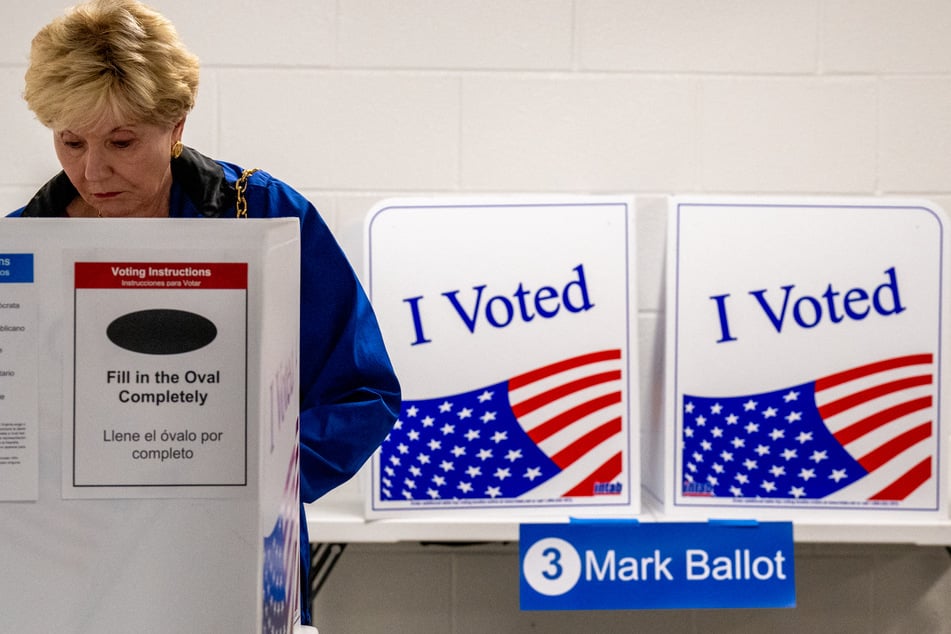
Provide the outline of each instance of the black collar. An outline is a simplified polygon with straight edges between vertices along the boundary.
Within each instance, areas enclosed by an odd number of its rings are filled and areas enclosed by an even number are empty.
[[[66,206],[77,196],[77,192],[64,172],[61,171],[43,186],[33,197],[23,210],[22,217],[61,217],[66,216]]]
[[[186,147],[180,157],[173,159],[171,163],[173,183],[181,189],[195,208],[198,214],[207,217],[218,217],[227,213],[233,215],[236,202],[236,195],[233,182],[227,182],[223,168],[220,164],[192,149]]]

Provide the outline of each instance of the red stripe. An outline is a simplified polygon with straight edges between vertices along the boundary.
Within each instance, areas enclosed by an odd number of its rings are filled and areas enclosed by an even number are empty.
[[[600,426],[591,432],[585,435],[553,456],[552,459],[560,469],[564,469],[606,440],[622,432],[622,420],[620,416]]]
[[[825,419],[879,397],[904,390],[931,384],[933,380],[931,375],[920,375],[897,380],[863,390],[829,403],[818,408],[821,417]]]
[[[536,369],[512,378],[508,382],[509,390],[513,390],[555,374],[588,364],[611,360],[621,359],[621,349],[615,349],[591,353],[571,358]]]
[[[74,284],[76,289],[99,289],[132,288],[131,283],[151,282],[157,285],[140,287],[147,289],[175,288],[176,290],[241,289],[248,289],[248,263],[196,262],[74,262]],[[177,285],[185,280],[194,283],[189,286]],[[193,269],[191,275],[186,269]]]
[[[575,380],[542,393],[512,406],[513,414],[518,418],[563,397],[590,387],[604,383],[616,381],[621,379],[621,370],[616,370],[597,374]]]
[[[893,483],[878,493],[868,499],[873,500],[887,500],[892,501],[905,499],[919,487],[931,478],[931,458],[930,456],[912,468]]]
[[[931,437],[931,422],[929,421],[901,434],[857,460],[869,472],[873,471],[907,449],[924,440]]]
[[[610,482],[618,477],[621,473],[623,465],[621,453],[617,453],[587,478],[566,493],[563,497],[592,496],[594,491],[594,484],[597,482]]]
[[[931,364],[934,356],[930,354],[917,354],[893,358],[857,367],[816,380],[815,385],[816,392],[833,387],[837,385],[873,374],[901,367],[925,364]]]
[[[604,408],[620,403],[622,399],[621,392],[613,392],[599,397],[578,405],[541,424],[528,432],[529,437],[537,444],[541,442],[588,415]]]
[[[878,428],[911,413],[932,407],[932,396],[926,396],[890,407],[846,427],[833,435],[839,443],[845,445]]]

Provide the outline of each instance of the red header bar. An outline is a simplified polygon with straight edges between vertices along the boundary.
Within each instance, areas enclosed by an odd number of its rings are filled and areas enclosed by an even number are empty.
[[[248,263],[122,262],[75,262],[75,289],[188,289],[197,290],[220,289],[247,289],[248,279]]]

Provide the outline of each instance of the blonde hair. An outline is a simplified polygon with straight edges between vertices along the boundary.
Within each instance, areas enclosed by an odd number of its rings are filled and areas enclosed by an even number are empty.
[[[157,12],[134,0],[94,0],[73,8],[40,30],[32,42],[29,66],[25,76],[24,100],[42,124],[54,130],[91,125],[105,115],[113,115],[132,122],[171,125],[181,120],[194,106],[199,76],[199,60],[185,48],[171,22]]]

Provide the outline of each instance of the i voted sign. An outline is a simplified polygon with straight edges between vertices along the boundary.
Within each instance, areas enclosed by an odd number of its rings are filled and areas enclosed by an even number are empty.
[[[667,410],[671,468],[665,476],[674,507],[716,507],[921,513],[946,513],[946,493],[942,478],[947,433],[943,429],[942,383],[946,374],[943,334],[947,331],[947,218],[942,210],[928,203],[879,200],[794,200],[766,201],[674,198],[670,208]]]
[[[603,520],[556,525],[525,524],[520,527],[520,605],[523,610],[659,609],[666,608],[778,608],[795,606],[795,588],[792,526],[789,522],[639,523]]]
[[[631,514],[639,505],[638,431],[631,414],[637,411],[637,390],[629,388],[637,375],[633,200],[609,197],[521,198],[507,199],[401,199],[382,202],[368,213],[366,226],[367,288],[404,393],[398,422],[372,460],[367,515],[447,513],[561,513],[580,506],[593,513]]]

